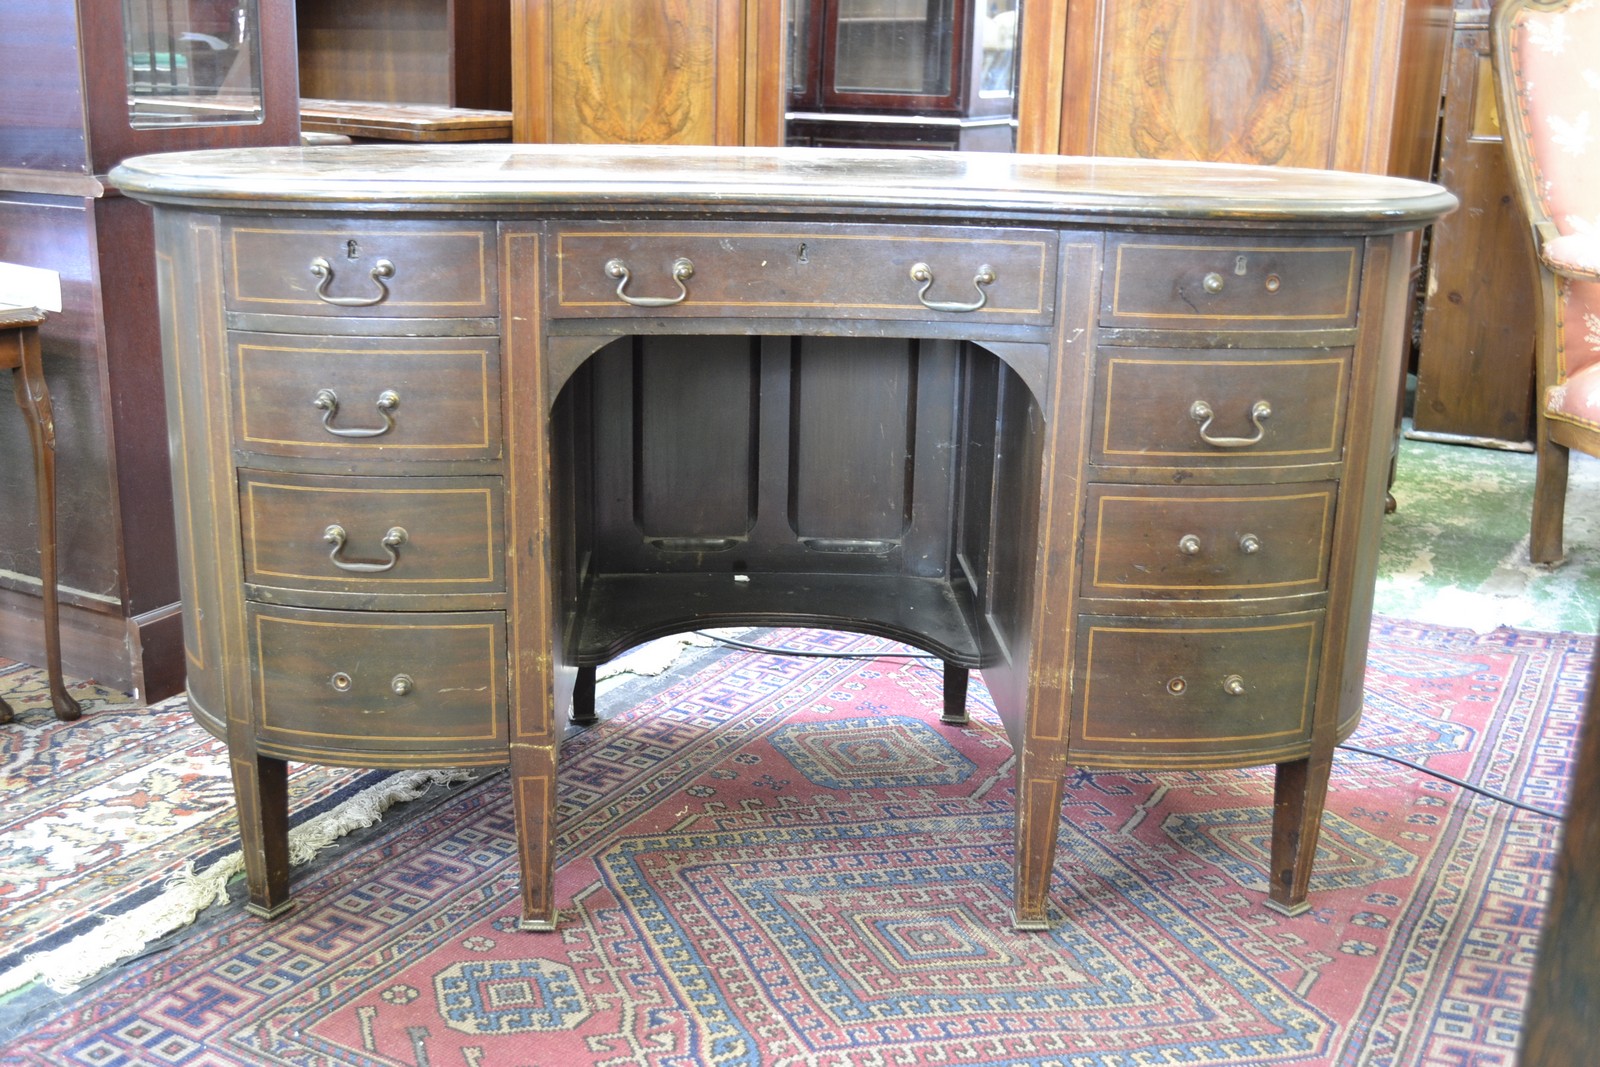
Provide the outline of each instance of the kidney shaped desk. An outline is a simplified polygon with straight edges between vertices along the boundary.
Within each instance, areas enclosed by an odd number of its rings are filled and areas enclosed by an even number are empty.
[[[123,191],[155,205],[191,709],[229,747],[253,911],[272,917],[288,907],[286,760],[375,767],[510,765],[527,929],[550,929],[558,740],[569,723],[594,721],[594,666],[643,640],[698,627],[738,624],[827,626],[900,638],[945,660],[945,722],[964,722],[967,671],[981,668],[1017,756],[1014,910],[1017,928],[1044,927],[1067,763],[1094,768],[1216,768],[1276,764],[1269,902],[1303,909],[1334,748],[1357,724],[1415,231],[1455,204],[1436,186],[1359,174],[1038,156],[537,146],[245,150],[136,157],[111,175]]]

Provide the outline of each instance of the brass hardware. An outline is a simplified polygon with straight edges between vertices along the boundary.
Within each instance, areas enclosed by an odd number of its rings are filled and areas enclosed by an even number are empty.
[[[1179,551],[1183,554],[1192,556],[1198,554],[1201,549],[1201,543],[1198,537],[1192,534],[1187,534],[1180,538],[1178,545]]]
[[[1222,687],[1224,691],[1233,696],[1238,696],[1244,694],[1245,690],[1245,684],[1241,676],[1237,674],[1229,674],[1222,680]]]
[[[992,266],[985,264],[980,266],[974,276],[973,283],[978,293],[978,299],[974,302],[965,304],[953,302],[931,301],[927,299],[926,294],[935,280],[929,264],[919,261],[910,268],[910,276],[914,281],[922,283],[918,295],[919,301],[928,309],[941,312],[961,313],[977,311],[987,304],[987,294],[983,287],[992,284],[997,278]]]
[[[333,281],[334,273],[331,263],[324,257],[318,256],[311,261],[309,269],[312,274],[320,279],[315,295],[325,303],[340,307],[364,307],[376,305],[388,298],[390,292],[384,280],[393,276],[395,272],[395,265],[389,259],[378,259],[369,272],[370,279],[377,285],[378,293],[375,297],[332,297],[327,291]]]
[[[1202,440],[1213,447],[1230,449],[1250,447],[1261,442],[1264,435],[1262,421],[1270,417],[1272,413],[1271,405],[1265,400],[1258,400],[1253,404],[1250,412],[1252,423],[1256,431],[1254,437],[1212,437],[1207,433],[1215,416],[1212,407],[1205,400],[1197,400],[1190,406],[1189,415],[1195,421],[1201,423],[1199,434]]]
[[[334,673],[329,680],[332,688],[336,691],[342,693],[348,692],[353,687],[353,681],[350,675],[342,671]]]
[[[398,696],[406,696],[413,692],[415,684],[411,676],[403,673],[395,675],[390,684],[392,691]]]
[[[1265,288],[1270,293],[1277,293],[1281,287],[1281,277],[1277,274],[1273,273],[1267,275],[1264,281]]]
[[[394,429],[395,421],[392,414],[398,407],[400,398],[394,390],[386,390],[378,396],[375,407],[384,419],[384,426],[376,428],[336,428],[330,424],[338,412],[339,400],[334,390],[324,388],[318,391],[312,401],[313,406],[323,411],[322,426],[332,435],[347,438],[365,438],[381,436]]]
[[[329,554],[330,561],[341,570],[358,573],[381,573],[391,570],[399,561],[398,547],[408,541],[407,531],[401,527],[391,527],[380,542],[388,557],[387,562],[367,562],[342,560],[340,556],[348,538],[347,532],[340,524],[330,524],[324,531],[323,540],[333,546]]]
[[[1209,272],[1202,278],[1202,286],[1207,293],[1216,294],[1221,293],[1225,286],[1225,281],[1222,275],[1217,272]]]
[[[691,260],[681,257],[674,261],[671,275],[679,290],[678,295],[673,297],[640,297],[630,296],[623,291],[631,278],[629,269],[621,259],[612,259],[606,262],[604,269],[608,276],[618,279],[616,295],[628,304],[639,307],[651,308],[672,306],[683,302],[689,296],[685,282],[694,275],[695,268]]]
[[[1182,695],[1186,690],[1188,684],[1182,676],[1171,678],[1166,684],[1166,688],[1169,693],[1173,695]]]
[[[1258,553],[1262,547],[1262,543],[1258,536],[1251,533],[1247,533],[1240,538],[1239,547],[1241,552],[1248,555]]]
[[[1248,273],[1248,256],[1241,254],[1236,256],[1234,267],[1234,275],[1242,277]]]

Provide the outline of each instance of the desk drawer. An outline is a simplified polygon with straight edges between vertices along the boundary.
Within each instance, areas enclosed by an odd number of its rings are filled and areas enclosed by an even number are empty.
[[[1309,742],[1323,625],[1321,611],[1243,620],[1080,617],[1077,660],[1080,683],[1076,686],[1071,744],[1074,757],[1119,757],[1157,766],[1255,753],[1258,760]]]
[[[1349,350],[1199,350],[1113,348],[1100,349],[1096,387],[1095,431],[1091,447],[1091,463],[1110,466],[1284,466],[1338,461],[1342,456],[1350,359]]]
[[[1086,565],[1083,569],[1081,593],[1086,597],[1177,599],[1274,597],[1319,592],[1326,588],[1337,484],[1317,482],[1285,486],[1175,486],[1091,485],[1088,492]]]
[[[1360,275],[1360,243],[1351,240],[1263,239],[1238,240],[1131,235],[1113,239],[1108,250],[1109,283],[1103,289],[1101,321],[1106,326],[1195,329],[1322,329],[1354,326]]]
[[[755,314],[782,317],[813,314],[817,308],[842,318],[879,318],[1042,325],[1053,318],[1056,235],[1049,231],[938,227],[909,233],[857,226],[776,228],[736,224],[705,226],[642,223],[628,226],[568,227],[555,237],[555,289],[550,314],[568,317]]]
[[[497,338],[300,337],[291,335],[231,333],[235,445],[246,451],[289,457],[355,458],[375,455],[408,460],[486,460],[500,457],[501,421],[499,343]]]
[[[245,578],[248,583],[288,589],[370,594],[429,594],[494,593],[504,591],[503,492],[500,478],[406,478],[322,476],[240,470],[240,502]]]
[[[229,311],[298,315],[327,315],[390,318],[452,318],[497,314],[500,282],[496,273],[493,226],[459,222],[409,222],[360,219],[345,227],[311,221],[275,220],[259,224],[235,223],[224,232],[224,297]]]
[[[414,752],[436,760],[454,754],[505,748],[507,732],[505,620],[499,612],[423,613],[376,613],[308,610],[265,605],[248,606],[258,731],[263,744],[308,753]]]

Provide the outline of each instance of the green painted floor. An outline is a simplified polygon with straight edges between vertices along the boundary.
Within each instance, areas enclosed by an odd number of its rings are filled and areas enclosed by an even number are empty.
[[[1550,568],[1528,562],[1528,530],[1535,463],[1531,454],[1403,440],[1393,492],[1399,508],[1384,519],[1375,610],[1389,616],[1486,631],[1501,625],[1533,630],[1596,633],[1600,617],[1600,460],[1573,453],[1566,509],[1564,562]]]

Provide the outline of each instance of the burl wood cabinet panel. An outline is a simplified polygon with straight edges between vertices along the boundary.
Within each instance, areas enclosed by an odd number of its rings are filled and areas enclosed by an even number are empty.
[[[741,0],[512,0],[513,140],[545,143],[704,145],[776,145],[783,137],[783,5],[777,2],[754,4]]]
[[[1018,759],[1014,923],[1044,929],[1067,766],[1208,768],[1276,764],[1269,904],[1304,910],[1334,745],[1357,725],[1414,232],[1454,202],[1437,186],[1370,175],[1000,155],[518,146],[397,152],[376,172],[360,149],[147,157],[117,171],[126,188],[157,204],[192,711],[230,747],[253,910],[268,917],[288,908],[286,759],[375,766],[510,765],[518,829],[524,928],[551,930],[560,912],[552,881],[559,737],[595,720],[595,666],[642,640],[710,625],[825,625],[904,639],[945,661],[945,725],[963,725],[968,671],[981,669]]]
[[[1237,162],[1425,175],[1432,155],[1412,142],[1432,143],[1437,103],[1438,67],[1450,4],[1442,0],[1079,0],[1029,0],[1025,13],[1019,93],[1019,148],[1024,151]]]

